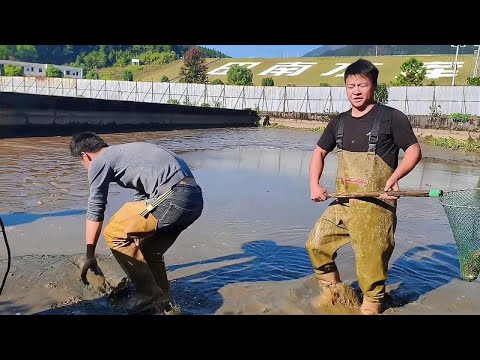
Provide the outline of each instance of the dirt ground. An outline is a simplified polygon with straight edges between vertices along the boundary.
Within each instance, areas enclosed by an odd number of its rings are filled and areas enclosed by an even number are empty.
[[[116,296],[112,290],[119,285],[124,275],[122,271],[111,256],[97,255],[103,275],[88,274],[89,285],[84,285],[79,279],[80,266],[84,257],[80,255],[64,256],[49,256],[34,255],[16,258],[0,300],[0,314],[7,315],[128,315],[126,307],[135,293],[130,286],[122,296]],[[340,301],[332,302],[321,298],[326,295],[319,287],[314,275],[297,280],[274,282],[270,281],[249,283],[239,283],[226,286],[219,291],[224,300],[222,306],[216,311],[215,315],[359,315],[358,308],[354,304],[355,291],[340,294]],[[456,279],[411,303],[405,305],[388,302],[383,315],[446,314],[480,314],[480,286],[471,287],[468,283]],[[440,304],[450,303],[450,307],[441,312],[437,311]],[[387,287],[387,291],[391,291],[394,287]]]
[[[434,137],[451,138],[459,140],[467,140],[470,136],[470,138],[480,140],[480,132],[472,132],[451,130],[435,129],[430,129],[414,128],[414,133],[418,136],[423,138],[428,137]],[[306,129],[310,129],[324,127],[328,124],[324,122],[309,120],[300,120],[292,119],[274,118],[270,118],[270,123],[288,127],[293,128]]]

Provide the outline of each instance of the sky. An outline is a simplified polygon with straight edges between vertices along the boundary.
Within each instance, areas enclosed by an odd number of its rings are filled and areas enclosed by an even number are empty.
[[[199,45],[201,46],[217,50],[234,58],[250,58],[254,57],[269,58],[296,57],[300,57],[309,51],[321,46],[323,45]]]

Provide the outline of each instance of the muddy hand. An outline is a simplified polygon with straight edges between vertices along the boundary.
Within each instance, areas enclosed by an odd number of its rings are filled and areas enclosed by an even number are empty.
[[[399,197],[389,195],[388,196],[386,192],[391,191],[399,191],[399,188],[398,179],[394,177],[390,177],[387,181],[387,182],[384,189],[385,193],[381,195],[380,196],[379,198],[383,200],[397,200],[398,198]]]
[[[321,202],[326,200],[327,199],[326,194],[327,196],[327,190],[318,184],[314,184],[310,186],[311,195],[310,197],[312,201],[317,202]]]
[[[87,245],[87,249],[86,260],[82,268],[81,274],[81,278],[82,282],[86,285],[90,285],[87,279],[87,273],[90,268],[96,275],[98,272],[98,268],[97,261],[94,254],[94,249],[93,245]]]

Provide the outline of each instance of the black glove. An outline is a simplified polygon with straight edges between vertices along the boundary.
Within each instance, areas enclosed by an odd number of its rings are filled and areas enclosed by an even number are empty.
[[[94,254],[95,250],[95,246],[91,244],[89,244],[88,246],[87,244],[86,260],[83,266],[81,274],[81,278],[82,282],[86,285],[90,285],[87,279],[87,273],[90,268],[96,275],[98,271],[97,262],[97,261]]]

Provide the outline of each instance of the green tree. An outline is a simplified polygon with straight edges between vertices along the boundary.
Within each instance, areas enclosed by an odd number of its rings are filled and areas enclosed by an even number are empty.
[[[24,74],[23,67],[20,66],[6,65],[5,64],[4,69],[5,76],[24,76]]]
[[[120,51],[111,50],[111,51],[107,53],[107,64],[110,66],[117,62],[117,57],[118,57],[120,53],[123,53]]]
[[[219,51],[203,47],[200,47],[201,51],[205,54],[206,57],[211,58],[229,58],[231,57]]]
[[[167,64],[176,60],[176,53],[172,51],[168,51],[170,52],[153,52],[140,54],[139,57],[140,62],[147,65],[160,65]]]
[[[179,81],[185,83],[208,83],[208,78],[207,73],[208,67],[207,67],[204,53],[196,47],[193,47],[185,53],[184,59],[184,63],[181,68],[179,76]]]
[[[96,69],[91,69],[86,72],[85,77],[87,79],[95,79],[95,80],[100,78],[98,71],[94,70]]]
[[[160,77],[160,82],[169,82],[169,79],[166,75],[162,75],[161,79]]]
[[[227,84],[232,85],[237,85],[246,86],[253,85],[252,81],[253,75],[252,70],[242,66],[236,64],[231,66],[227,73]]]
[[[92,51],[82,57],[81,56],[78,62],[76,62],[77,66],[81,66],[88,70],[96,68],[102,68],[106,66],[107,64],[107,57],[105,51],[101,52],[102,51]]]
[[[467,84],[471,86],[480,86],[480,76],[476,77],[468,77],[467,80]]]
[[[393,83],[394,86],[421,86],[424,79],[426,75],[426,68],[423,62],[413,57],[404,62],[401,66],[401,73],[395,77],[397,78]]]
[[[131,57],[128,53],[124,52],[121,52],[117,53],[116,59],[113,64],[113,66],[116,66],[121,67],[130,65],[131,61]]]
[[[271,78],[263,78],[261,82],[261,86],[274,86],[274,80]]]
[[[73,56],[75,52],[75,46],[73,45],[65,45],[64,49],[63,50],[63,55],[67,58],[69,58]]]
[[[10,51],[7,45],[0,45],[0,60],[4,60],[9,58],[8,57],[10,56]]]
[[[62,71],[52,65],[48,65],[46,75],[48,77],[59,78],[63,78],[63,74]]]
[[[104,67],[108,65],[108,57],[105,45],[100,45],[100,47],[98,53],[98,58],[101,65],[100,67]]]
[[[385,104],[388,103],[388,88],[386,84],[384,83],[382,83],[377,85],[377,89],[375,90],[374,97],[375,101],[381,104]]]
[[[36,50],[35,46],[29,45],[16,45],[16,51],[15,56],[18,60],[22,61],[33,62],[37,60],[38,58],[37,50]]]
[[[210,84],[213,85],[224,85],[223,81],[219,79],[214,79],[216,80],[211,81]]]
[[[122,80],[127,81],[132,81],[134,80],[133,73],[129,70],[124,70],[122,73]]]
[[[4,69],[3,65],[0,64],[0,76],[4,76]]]

